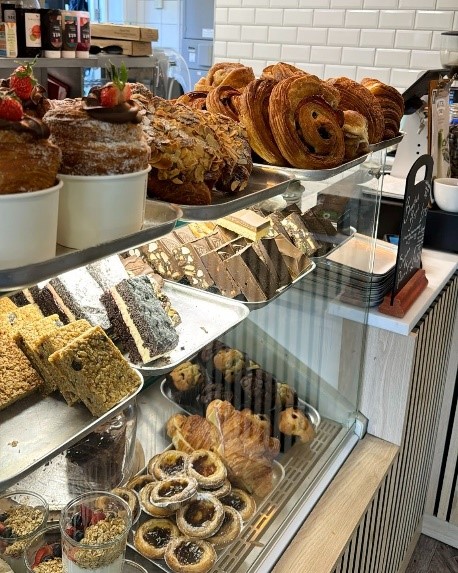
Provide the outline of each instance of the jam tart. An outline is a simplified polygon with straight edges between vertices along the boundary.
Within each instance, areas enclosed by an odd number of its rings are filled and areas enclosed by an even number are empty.
[[[215,497],[209,493],[201,493],[197,494],[190,502],[180,507],[177,512],[176,518],[177,526],[183,534],[193,538],[198,538],[200,539],[209,537],[214,534],[218,530],[222,523],[224,518],[224,509],[222,503]]]
[[[206,492],[211,493],[211,494],[219,499],[223,497],[228,495],[231,491],[232,487],[232,485],[229,479],[225,479],[223,483],[219,488],[210,490],[206,490],[205,488],[201,487],[198,488],[198,492]]]
[[[197,481],[193,478],[189,476],[178,476],[157,482],[151,489],[149,497],[151,502],[155,505],[161,508],[166,508],[172,510],[176,510],[184,504],[188,502],[193,498],[197,491]]]
[[[147,484],[158,481],[151,475],[146,474],[144,475],[139,475],[132,478],[127,483],[125,487],[129,489],[132,489],[139,493],[143,488]]]
[[[117,487],[113,489],[110,492],[122,498],[129,506],[131,510],[132,516],[132,524],[136,523],[140,516],[141,510],[140,500],[138,492],[132,489],[125,487]]]
[[[223,547],[235,540],[239,535],[242,529],[243,521],[239,512],[232,507],[225,505],[224,507],[224,516],[222,524],[215,534],[206,539],[217,548]]]
[[[174,539],[180,536],[180,532],[176,525],[170,519],[164,518],[153,518],[142,523],[135,533],[134,538],[134,545],[141,555],[150,559],[163,559],[167,545]]]
[[[188,455],[188,459],[186,469],[188,475],[195,478],[200,488],[211,490],[216,489],[222,486],[227,477],[227,471],[225,466],[220,457],[212,451],[200,449],[194,451]]]
[[[151,491],[159,482],[155,481],[146,485],[140,492],[140,498],[141,506],[144,512],[153,517],[168,517],[173,515],[176,510],[170,508],[160,507],[154,504],[151,500]]]
[[[165,480],[177,476],[182,476],[186,475],[187,464],[189,455],[184,452],[172,449],[163,452],[156,457],[152,459],[151,470],[152,475],[158,480]]]
[[[174,573],[206,573],[211,570],[215,563],[217,557],[216,552],[212,544],[202,539],[190,539],[186,537],[178,537],[170,542],[167,546],[164,557],[167,565]]]
[[[232,488],[231,492],[228,495],[221,498],[221,502],[225,505],[231,506],[239,512],[244,522],[248,521],[254,514],[256,510],[256,503],[254,498],[249,494],[243,490],[239,488]]]

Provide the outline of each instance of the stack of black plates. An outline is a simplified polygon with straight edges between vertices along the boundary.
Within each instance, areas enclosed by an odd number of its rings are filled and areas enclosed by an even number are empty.
[[[349,240],[334,250],[324,258],[316,262],[316,269],[302,281],[305,289],[312,290],[331,298],[338,298],[343,302],[362,307],[368,307],[377,306],[382,302],[384,297],[393,287],[397,250],[397,246],[356,233]]]

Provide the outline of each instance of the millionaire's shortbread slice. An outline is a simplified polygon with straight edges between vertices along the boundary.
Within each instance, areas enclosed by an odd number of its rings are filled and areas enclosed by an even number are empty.
[[[68,405],[72,406],[80,400],[69,378],[62,373],[59,368],[48,360],[50,355],[64,347],[73,340],[91,328],[91,324],[86,319],[80,319],[41,336],[35,343],[36,352],[39,357],[41,365],[46,372],[45,379],[50,381],[60,392],[66,401]]]
[[[171,319],[168,315],[157,295],[149,277],[145,276],[138,276],[123,280],[101,298],[106,308],[112,324],[114,334],[131,361],[136,364],[147,363],[171,351],[177,346],[179,338]]]
[[[48,375],[47,360],[42,359],[37,349],[37,343],[41,337],[53,332],[63,325],[57,314],[55,314],[31,323],[23,325],[14,335],[14,340],[27,357],[33,366],[39,373],[43,379],[43,384],[41,388],[42,392],[46,395],[56,390],[57,386],[53,378]]]
[[[49,357],[49,361],[61,371],[62,375],[67,377],[84,404],[94,416],[101,416],[137,390],[140,383],[140,378],[136,371],[131,368],[118,349],[100,326],[96,326],[89,329]]]
[[[42,319],[44,316],[37,304],[29,304],[22,307],[18,307],[13,310],[4,313],[0,315],[0,332],[7,333],[10,337],[14,337],[15,333],[24,325]]]
[[[42,383],[40,376],[32,366],[27,358],[8,334],[4,332],[0,332],[0,410],[4,409],[18,400],[24,398],[39,388]]]

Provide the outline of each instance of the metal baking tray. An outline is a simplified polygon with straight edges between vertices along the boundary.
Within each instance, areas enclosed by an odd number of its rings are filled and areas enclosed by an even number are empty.
[[[400,132],[396,137],[386,140],[380,142],[375,144],[371,144],[370,143],[369,148],[371,152],[375,152],[390,147],[399,143],[403,138],[405,134],[404,132]]]
[[[285,477],[285,471],[282,465],[275,460],[272,462],[273,474],[273,487],[271,492],[264,498],[259,498],[258,496],[254,496],[256,503],[256,511],[249,521],[243,524],[242,530],[255,520],[261,514],[263,509],[268,502],[270,497]],[[133,537],[139,525],[152,518],[152,517],[143,511],[142,511],[139,519],[136,524],[132,527],[129,535],[127,544],[136,554],[141,555],[134,546]],[[145,559],[168,573],[173,573],[164,560],[152,559],[142,556]],[[232,546],[230,544],[217,550],[217,562],[226,552]],[[166,449],[171,449],[172,447]]]
[[[79,441],[93,429],[125,408],[134,401],[143,386],[143,376],[137,371],[139,383],[135,392],[120,402],[101,417],[94,417],[83,404],[77,404],[70,408],[63,399],[54,394],[44,397],[39,394],[35,394],[18,401],[1,412],[0,425],[0,491],[4,490],[38,467],[42,465],[61,452]]]
[[[323,181],[354,167],[366,161],[369,155],[370,154],[366,154],[333,168],[327,169],[301,169],[289,167],[285,167],[267,166],[271,169],[288,174],[292,180],[313,181]],[[261,164],[255,164],[256,167],[268,167]]]
[[[252,170],[247,187],[242,191],[232,194],[215,191],[213,193],[211,205],[178,205],[179,209],[183,212],[182,219],[186,221],[206,221],[220,218],[241,209],[249,207],[259,202],[276,196],[285,192],[291,182],[294,178],[290,173],[282,169],[269,166],[259,165],[255,165]]]
[[[179,341],[177,347],[165,356],[151,362],[140,365],[132,363],[132,366],[142,372],[146,376],[158,376],[166,373],[185,360],[192,356],[207,344],[240,322],[249,315],[249,310],[244,303],[185,285],[166,280],[162,290],[170,299],[172,305],[180,314],[182,321],[176,328],[179,335]]]
[[[10,269],[0,269],[0,292],[7,292],[25,288],[74,268],[81,266],[115,253],[125,251],[136,246],[149,242],[172,231],[182,214],[181,210],[177,206],[164,202],[152,202],[146,201],[145,210],[145,218],[142,230],[104,243],[83,249],[77,250],[67,248],[57,245],[57,253],[54,258],[41,262]]]
[[[179,404],[173,399],[171,386],[169,380],[166,378],[161,381],[161,391],[164,397],[174,404],[185,410],[191,414],[197,414],[201,415],[201,410],[196,406],[192,404]],[[317,430],[321,422],[321,417],[318,411],[312,406],[303,400],[299,400],[298,405],[304,412],[316,430]]]

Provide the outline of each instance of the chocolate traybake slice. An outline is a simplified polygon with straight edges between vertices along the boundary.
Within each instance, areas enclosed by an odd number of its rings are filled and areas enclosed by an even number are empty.
[[[113,327],[114,334],[125,352],[127,352],[130,360],[134,363],[147,363],[171,351],[177,346],[179,338],[171,320],[157,296],[151,280],[148,276],[143,275],[123,280],[117,285],[111,288],[109,292],[104,294],[101,299],[106,308]]]

